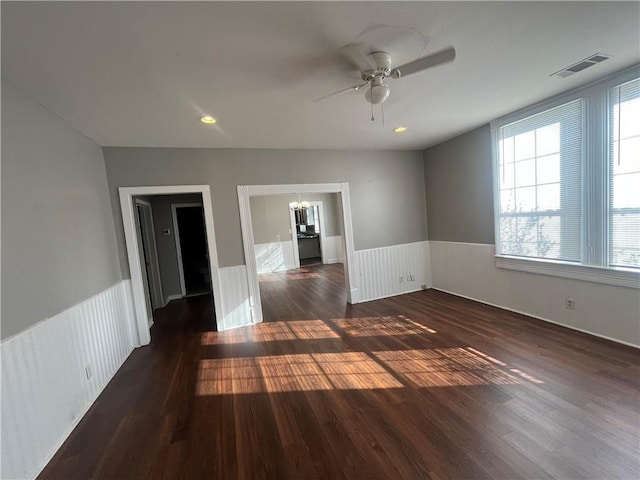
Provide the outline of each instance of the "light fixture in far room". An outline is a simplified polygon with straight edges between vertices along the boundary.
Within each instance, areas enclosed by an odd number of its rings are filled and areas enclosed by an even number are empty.
[[[310,207],[310,203],[307,201],[301,201],[303,202],[297,201],[299,202],[293,202],[293,207],[295,210],[299,210],[306,209]]]
[[[405,132],[407,129],[407,127],[403,126],[399,126],[394,129],[394,132],[399,133]]]
[[[208,115],[204,116],[203,115],[200,119],[201,122],[207,124],[214,124],[218,121],[213,117]]]

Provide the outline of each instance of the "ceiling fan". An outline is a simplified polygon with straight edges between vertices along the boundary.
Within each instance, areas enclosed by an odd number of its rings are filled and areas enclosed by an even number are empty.
[[[390,53],[383,51],[366,51],[366,46],[361,44],[351,44],[342,48],[341,52],[347,61],[360,72],[362,83],[357,84],[319,98],[315,101],[320,101],[344,93],[366,89],[365,94],[366,100],[373,105],[381,104],[390,96],[390,87],[384,83],[387,78],[397,79],[455,60],[456,53],[454,47],[448,47],[426,56],[422,57],[398,67],[393,67],[393,59]]]

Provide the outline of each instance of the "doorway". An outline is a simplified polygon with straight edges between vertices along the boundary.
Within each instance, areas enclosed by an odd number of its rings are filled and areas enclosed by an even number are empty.
[[[323,201],[311,201],[309,202],[293,202],[289,204],[290,216],[290,228],[294,254],[295,267],[300,268],[301,266],[334,263],[338,262],[338,258],[329,258],[336,256],[329,253],[330,249],[327,244],[327,235]]]
[[[211,275],[209,267],[209,255],[206,242],[206,232],[202,204],[198,203],[188,203],[171,205],[175,237],[176,249],[182,296],[191,296],[205,294],[211,292]]]
[[[225,318],[223,310],[219,268],[212,209],[210,185],[184,185],[180,186],[155,186],[119,187],[120,204],[126,244],[128,263],[131,276],[131,287],[133,299],[133,307],[135,322],[131,324],[130,334],[134,344],[140,346],[149,344],[151,340],[149,321],[151,317],[151,312],[145,299],[144,277],[141,262],[142,238],[136,234],[136,212],[135,197],[142,196],[148,196],[196,193],[201,195],[205,226],[207,247],[213,297],[215,319],[218,326],[224,325]],[[167,235],[163,228],[162,236]]]
[[[340,204],[341,220],[343,231],[344,267],[344,279],[347,302],[351,304],[359,303],[358,274],[357,258],[354,249],[353,231],[349,188],[349,184],[345,183],[323,184],[275,185],[242,185],[237,187],[243,243],[246,266],[246,272],[249,294],[249,305],[253,324],[262,322],[263,318],[256,254],[256,246],[253,232],[251,203],[250,199],[254,197],[278,195],[294,195],[334,193],[339,194]]]

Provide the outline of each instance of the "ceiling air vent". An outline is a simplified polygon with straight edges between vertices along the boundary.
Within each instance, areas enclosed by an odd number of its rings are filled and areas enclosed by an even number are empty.
[[[604,54],[600,53],[596,53],[570,66],[552,74],[549,76],[556,76],[561,78],[565,78],[606,60],[612,57],[612,55]]]

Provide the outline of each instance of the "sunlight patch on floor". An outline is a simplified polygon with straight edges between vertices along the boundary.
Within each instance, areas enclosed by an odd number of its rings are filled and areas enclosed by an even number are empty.
[[[267,273],[259,275],[259,282],[273,282],[293,280],[302,280],[320,278],[320,274],[314,272],[304,273],[303,272],[297,273],[289,273],[283,272],[279,275],[276,273]]]
[[[373,352],[373,355],[385,364],[392,371],[407,379],[410,383],[418,387],[433,387],[456,386],[521,384],[526,382],[543,383],[539,380],[517,369],[507,368],[505,364],[471,348],[442,348],[440,349],[388,351]]]
[[[201,337],[201,345],[232,344],[258,342],[265,342],[295,340],[307,340],[339,338],[339,335],[335,332],[325,323],[321,320],[290,320],[292,321],[274,322],[268,322],[241,328],[219,332],[204,332]]]
[[[380,351],[369,354],[365,352],[316,353],[237,358],[207,359],[199,362],[196,396],[328,390],[364,390],[415,387],[448,387],[490,385],[517,385],[527,383],[544,383],[533,376],[496,360],[492,361],[475,349],[461,348]]]
[[[324,390],[400,388],[404,386],[383,367],[365,353],[361,352],[343,352],[341,353],[322,353],[270,356],[247,358],[208,359],[199,362],[198,377],[196,395],[213,395],[286,392]]]
[[[438,332],[426,326],[412,320],[402,315],[394,316],[372,317],[366,317],[330,320],[332,323],[343,330],[349,335],[358,337],[367,336],[397,336],[430,333],[428,334],[434,334]]]

